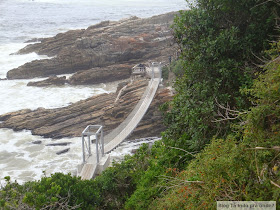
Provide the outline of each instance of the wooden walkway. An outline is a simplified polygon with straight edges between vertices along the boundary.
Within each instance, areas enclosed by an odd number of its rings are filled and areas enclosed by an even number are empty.
[[[154,78],[150,80],[148,85],[142,97],[131,113],[128,116],[119,126],[110,133],[103,138],[105,143],[104,148],[104,152],[107,153],[101,160],[101,163],[97,164],[96,161],[96,154],[94,153],[86,160],[86,164],[80,166],[80,174],[78,171],[78,175],[83,179],[91,179],[97,173],[104,169],[108,166],[110,161],[108,153],[109,153],[114,149],[121,143],[131,134],[143,117],[147,111],[155,95],[161,80],[160,70],[160,66],[154,66]]]
[[[147,111],[153,99],[158,87],[160,80],[157,78],[150,82],[150,83],[147,88],[147,94],[143,101],[140,101],[140,103],[135,114],[133,116],[129,116],[127,117],[128,121],[125,120],[124,122],[113,131],[111,133],[104,137],[105,144],[104,149],[105,153],[109,153],[110,152],[114,149],[131,134],[143,117]],[[112,133],[113,133],[117,134],[113,136]]]

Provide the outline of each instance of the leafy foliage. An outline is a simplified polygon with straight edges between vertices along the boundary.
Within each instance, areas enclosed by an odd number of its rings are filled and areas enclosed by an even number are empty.
[[[85,209],[92,208],[96,205],[99,205],[100,198],[99,197],[98,191],[95,190],[95,184],[93,180],[89,181],[82,181],[77,177],[73,177],[69,174],[65,175],[60,173],[56,173],[49,177],[42,177],[40,181],[27,182],[22,186],[16,183],[12,184],[8,182],[5,187],[1,190],[0,197],[6,201],[1,204],[4,208],[10,209],[11,207],[15,208],[19,207],[23,205],[30,207],[28,208],[40,209],[44,208],[49,209],[57,209],[76,208]],[[11,191],[14,192],[14,196],[10,194]],[[20,201],[20,203],[16,202]]]
[[[102,175],[97,177],[93,180],[82,180],[78,177],[73,177],[69,174],[56,173],[48,177],[44,177],[38,181],[28,182],[23,185],[20,185],[16,183],[10,183],[8,176],[7,178],[7,184],[0,191],[0,207],[6,209],[16,208],[20,206],[25,206],[26,208],[39,209],[43,208],[50,209],[119,209],[123,208],[125,202],[132,194],[135,190],[138,182],[148,168],[149,166],[150,152],[149,145],[143,145],[134,156],[128,156],[120,163],[113,163],[114,167],[108,168]]]
[[[180,58],[179,60],[173,61],[170,66],[171,70],[176,76],[178,78],[179,78],[184,74],[183,63],[183,62]]]
[[[164,66],[163,68],[162,66],[162,77],[164,80],[168,80],[169,74],[169,72],[168,67]]]
[[[275,3],[271,1],[265,3],[265,1],[250,0],[232,1],[216,0],[212,1],[206,0],[198,0],[196,6],[190,10],[181,12],[181,15],[175,19],[174,30],[174,35],[181,50],[181,57],[185,71],[183,76],[176,81],[175,88],[177,94],[166,109],[166,115],[165,122],[168,128],[164,134],[164,143],[169,146],[182,148],[191,152],[199,152],[209,141],[213,136],[224,137],[231,132],[230,124],[230,120],[222,119],[217,121],[216,119],[226,111],[217,107],[217,102],[232,109],[239,110],[248,108],[250,104],[244,95],[239,90],[251,86],[254,73],[261,70],[252,64],[257,62],[255,55],[261,56],[263,50],[269,46],[269,40],[272,35],[277,35],[278,31],[274,30],[276,18],[279,11],[279,6]],[[183,152],[179,152],[170,151],[170,157],[172,165],[178,161],[179,165],[184,165],[182,160],[179,160],[175,154],[183,155]]]
[[[280,188],[278,183],[280,182],[280,149],[279,145],[280,139],[279,131],[280,127],[280,89],[280,61],[278,43],[276,45],[277,51],[271,50],[275,56],[278,51],[278,57],[273,56],[265,66],[266,71],[258,76],[251,88],[246,90],[246,93],[251,95],[251,100],[256,103],[247,113],[243,118],[245,125],[239,126],[239,133],[235,135],[229,135],[225,140],[221,139],[213,139],[209,145],[200,153],[196,157],[186,168],[174,178],[170,177],[167,187],[171,187],[164,196],[154,201],[150,208],[154,209],[185,208],[208,209],[215,209],[216,205],[216,201],[236,200],[245,201],[268,201],[272,200],[277,202],[277,208],[280,208]],[[191,183],[187,181],[200,181],[196,183]]]

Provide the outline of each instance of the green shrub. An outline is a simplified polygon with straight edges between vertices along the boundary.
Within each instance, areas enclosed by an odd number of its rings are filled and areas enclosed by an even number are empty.
[[[179,78],[184,74],[183,61],[180,59],[172,62],[170,67],[172,72],[176,75],[177,78]]]
[[[240,129],[235,135],[229,135],[225,140],[221,139],[214,139],[205,148],[201,153],[197,154],[195,159],[180,173],[175,178],[170,176],[167,188],[169,189],[163,198],[157,198],[150,207],[153,209],[170,209],[179,208],[202,209],[215,209],[216,205],[216,201],[227,201],[231,200],[248,201],[268,201],[272,200],[277,202],[277,208],[280,208],[280,190],[279,186],[280,178],[280,151],[279,147],[280,137],[279,133],[280,129],[280,68],[279,43],[275,45],[273,50],[269,51],[273,53],[270,61],[265,65],[265,72],[259,75],[254,81],[252,88],[242,90],[248,94],[255,105],[243,115],[243,122],[235,127]],[[194,183],[188,181],[200,181]]]
[[[210,1],[206,0],[198,0],[195,7],[190,10],[184,11],[176,18],[173,26],[175,39],[181,50],[181,61],[177,62],[184,68],[184,75],[177,79],[175,89],[177,93],[169,104],[169,108],[165,115],[165,123],[168,127],[163,136],[165,144],[169,146],[182,148],[190,152],[198,152],[207,144],[212,137],[224,138],[232,132],[231,127],[231,121],[219,119],[220,114],[225,115],[225,110],[219,108],[218,103],[236,110],[248,109],[250,104],[246,96],[240,92],[240,88],[250,87],[252,83],[254,72],[262,70],[255,65],[258,61],[257,56],[261,56],[263,51],[269,47],[269,39],[273,36],[278,35],[279,31],[275,30],[275,25],[280,9],[276,2],[270,1],[242,0],[237,2],[232,0],[229,1],[219,0]],[[170,155],[171,162],[175,163],[179,161],[180,168],[185,164],[181,161],[175,156],[183,155],[182,151],[177,155],[173,151],[167,150]]]
[[[162,67],[162,77],[164,80],[168,80],[169,74],[169,70],[167,66],[163,66],[165,67]]]

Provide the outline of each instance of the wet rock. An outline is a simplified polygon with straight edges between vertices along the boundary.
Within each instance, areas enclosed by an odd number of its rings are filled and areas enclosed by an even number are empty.
[[[93,68],[88,70],[82,71],[80,71],[71,76],[68,81],[71,85],[92,84],[96,84],[108,82],[112,82],[118,80],[126,79],[130,77],[131,73],[131,66],[129,65],[124,64],[120,64],[118,65],[113,65],[105,67],[99,68],[101,67]]]
[[[60,143],[56,143],[46,144],[46,146],[66,146],[72,143],[70,142],[58,142]]]
[[[33,141],[32,144],[41,144],[43,142],[40,140],[36,140],[38,141]]]
[[[69,148],[56,152],[57,155],[60,155],[66,153],[71,149]]]
[[[36,42],[40,42],[44,39],[42,38],[35,38],[31,39],[27,41],[23,42],[26,43],[31,43]]]
[[[34,82],[30,82],[26,85],[29,86],[31,86],[42,87],[54,85],[56,86],[60,86],[65,85],[65,84],[67,80],[66,81],[66,76],[59,77],[55,76],[52,76],[47,79],[42,81]]]
[[[131,152],[133,154],[135,154],[136,153],[138,149],[132,149]]]
[[[117,88],[116,93],[119,93],[120,90],[127,85],[128,85],[129,82],[127,81],[123,82],[122,82],[118,84]]]
[[[18,54],[26,54],[30,53],[35,52],[40,55],[44,55],[53,56],[57,55],[61,49],[65,47],[70,46],[74,43],[77,38],[80,38],[84,30],[71,30],[64,33],[60,33],[53,37],[47,38],[35,38],[27,42],[40,41],[41,43],[30,44],[18,51]]]
[[[4,121],[12,117],[23,115],[24,115],[31,112],[33,111],[30,109],[22,109],[24,110],[20,110],[15,112],[11,112],[4,114],[0,116],[0,121]]]

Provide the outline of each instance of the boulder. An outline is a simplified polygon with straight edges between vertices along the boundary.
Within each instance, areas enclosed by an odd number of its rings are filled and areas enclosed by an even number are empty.
[[[32,144],[41,144],[43,142],[40,140],[36,140],[38,141],[33,141]]]
[[[72,143],[70,142],[61,142],[57,143],[54,143],[46,144],[46,146],[66,146]]]
[[[55,76],[52,76],[48,78],[48,79],[36,82],[30,82],[26,85],[29,86],[33,86],[42,87],[54,85],[56,86],[60,86],[65,85],[65,84],[67,80],[66,81],[66,76],[59,77]]]
[[[65,153],[69,151],[71,149],[69,148],[65,149],[64,149],[55,153],[58,155],[60,155]]]

